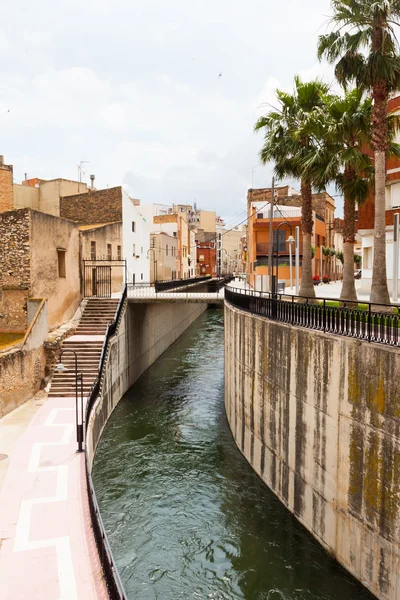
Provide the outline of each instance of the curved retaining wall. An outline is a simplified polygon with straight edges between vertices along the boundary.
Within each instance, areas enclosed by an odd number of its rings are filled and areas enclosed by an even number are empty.
[[[130,302],[126,300],[122,310],[116,333],[110,340],[108,344],[100,389],[100,393],[90,414],[86,435],[86,444],[89,466],[92,467],[94,457],[97,446],[105,426],[111,414],[125,393],[133,384],[157,359],[207,308],[207,304],[176,304],[172,303],[148,304],[141,304]]]
[[[336,559],[379,598],[394,600],[400,599],[400,385],[400,350],[345,338],[337,337],[271,321],[240,311],[225,302],[225,401],[227,417],[237,445],[256,472],[295,516]]]

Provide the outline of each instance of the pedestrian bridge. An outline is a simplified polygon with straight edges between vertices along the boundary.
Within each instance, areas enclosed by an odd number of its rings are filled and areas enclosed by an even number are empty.
[[[183,289],[181,287],[173,288],[167,291],[161,291],[152,286],[145,284],[128,285],[127,295],[129,303],[191,303],[224,304],[224,287],[211,292],[198,290],[199,285],[190,285]]]

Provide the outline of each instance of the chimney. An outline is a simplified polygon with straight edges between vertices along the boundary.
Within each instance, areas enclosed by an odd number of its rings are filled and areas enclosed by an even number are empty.
[[[90,175],[91,185],[91,190],[94,190],[94,187],[95,175],[93,174]]]
[[[24,173],[25,182],[26,180],[27,182],[28,176],[27,178],[27,173]]]
[[[0,155],[0,167],[4,166],[4,156],[2,155]]]

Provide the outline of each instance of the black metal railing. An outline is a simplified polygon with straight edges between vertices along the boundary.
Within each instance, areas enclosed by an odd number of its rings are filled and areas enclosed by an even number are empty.
[[[400,343],[399,331],[400,323],[400,316],[399,305],[378,305],[365,302],[355,303],[351,301],[335,301],[331,299],[322,299],[257,292],[250,290],[232,288],[228,286],[225,290],[225,299],[234,306],[244,311],[274,320],[293,325],[325,332],[398,347]]]
[[[98,503],[92,480],[87,451],[85,448],[86,460],[86,475],[89,506],[93,530],[104,574],[109,596],[111,600],[127,600],[128,598],[118,572],[112,553],[105,528],[102,520]],[[101,383],[105,362],[108,346],[110,339],[116,332],[121,315],[124,303],[127,297],[127,287],[126,285],[118,305],[114,320],[108,325],[104,341],[101,355],[99,365],[98,375],[88,395],[86,406],[85,427],[87,431],[90,415],[96,400],[101,390]]]
[[[210,280],[210,276],[206,276],[202,277],[199,277],[186,279],[170,280],[156,281],[154,285],[157,292],[160,291],[165,291],[198,283],[201,283],[205,281]]]

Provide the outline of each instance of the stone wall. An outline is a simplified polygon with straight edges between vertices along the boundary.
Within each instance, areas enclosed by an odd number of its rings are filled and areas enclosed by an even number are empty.
[[[8,332],[22,332],[26,330],[27,324],[27,310],[26,301],[28,296],[31,281],[30,258],[30,216],[28,208],[27,209],[13,210],[0,214],[0,330]]]
[[[7,286],[22,289],[29,289],[31,280],[30,267],[30,218],[29,209],[19,209],[0,214],[0,287],[4,288]]]
[[[12,411],[37,393],[44,382],[46,366],[46,357],[44,347],[44,342],[48,334],[48,321],[47,304],[44,300],[39,303],[21,348],[16,348],[0,353],[0,417]]]
[[[95,452],[103,430],[112,412],[124,394],[133,384],[186,329],[208,308],[206,304],[172,304],[167,303],[153,304],[138,304],[127,301],[123,311],[117,333],[110,342],[108,347],[102,386],[102,391],[91,413],[88,425],[87,436],[87,446],[90,466],[92,464]]]
[[[91,191],[82,194],[65,196],[60,198],[60,216],[83,225],[112,223],[122,221],[122,187],[115,187],[107,189],[95,191]]]
[[[237,445],[257,473],[287,507],[329,552],[360,581],[382,600],[395,600],[400,588],[400,395],[398,383],[400,376],[400,351],[392,348],[329,335],[266,320],[240,311],[225,304],[225,401],[228,420]]]
[[[7,211],[12,210],[13,206],[13,167],[10,165],[4,165],[2,156],[0,156],[0,213]]]
[[[21,405],[39,391],[45,376],[46,359],[43,346],[30,351],[20,350],[16,350],[0,355],[0,417],[2,417]]]

